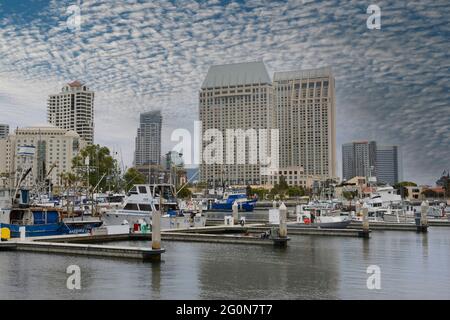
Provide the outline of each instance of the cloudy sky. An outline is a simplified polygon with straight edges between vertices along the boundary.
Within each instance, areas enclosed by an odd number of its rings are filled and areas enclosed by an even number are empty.
[[[131,163],[139,111],[162,109],[164,118],[163,151],[171,149],[170,134],[176,128],[191,129],[198,116],[198,91],[210,65],[246,61],[263,60],[270,72],[331,66],[336,77],[338,168],[340,174],[341,144],[353,140],[372,139],[385,144],[399,144],[403,151],[404,178],[422,183],[433,183],[444,169],[450,169],[450,95],[449,74],[450,5],[448,0],[420,1],[330,1],[296,0],[279,1],[267,0],[233,1],[218,0],[206,1],[184,0],[164,1],[60,0],[56,1],[22,0],[0,0],[0,123],[9,123],[12,128],[46,123],[46,101],[48,94],[57,93],[66,82],[78,79],[87,83],[96,92],[95,111],[95,141],[120,151],[126,165]],[[381,30],[369,30],[365,22],[369,16],[366,11],[370,3],[381,7]],[[81,12],[81,28],[69,28],[73,14],[67,7],[78,4]]]

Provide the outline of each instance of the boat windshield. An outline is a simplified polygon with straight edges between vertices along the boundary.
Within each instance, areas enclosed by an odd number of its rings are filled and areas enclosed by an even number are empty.
[[[124,210],[129,210],[138,211],[139,209],[137,204],[133,203],[127,203],[124,208]]]
[[[139,204],[139,208],[141,212],[142,211],[151,212],[152,211],[151,206],[152,205],[146,204]]]
[[[160,196],[164,199],[171,202],[174,201],[176,201],[176,199],[173,193],[171,186],[155,186],[155,190],[154,191],[155,197],[160,197]]]
[[[107,198],[109,203],[119,203],[123,202],[124,197],[122,196],[110,196]]]
[[[138,194],[136,186],[134,186],[130,189],[129,194],[132,194],[137,195]]]

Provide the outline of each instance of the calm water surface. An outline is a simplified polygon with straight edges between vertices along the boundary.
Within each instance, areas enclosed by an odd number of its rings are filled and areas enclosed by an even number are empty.
[[[160,265],[131,261],[11,252],[0,252],[0,299],[386,299],[450,299],[450,229],[430,228],[428,235],[417,234],[413,232],[374,232],[370,241],[357,238],[293,236],[287,249],[259,246],[172,242],[162,243],[167,250]],[[82,274],[82,290],[69,291],[66,286],[66,267],[74,264],[80,266]],[[366,284],[367,277],[366,268],[371,265],[378,265],[381,269],[381,290],[368,290]],[[114,245],[150,246],[150,242],[121,242]]]

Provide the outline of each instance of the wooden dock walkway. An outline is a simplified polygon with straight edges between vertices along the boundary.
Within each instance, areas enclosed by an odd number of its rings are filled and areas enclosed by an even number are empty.
[[[30,240],[26,241],[14,240],[15,241],[0,242],[0,251],[16,251],[60,254],[65,254],[86,256],[105,257],[113,258],[136,259],[144,261],[160,261],[161,254],[165,252],[165,249],[161,249],[157,250],[149,248],[111,246],[74,243],[66,243],[52,242],[34,241]]]

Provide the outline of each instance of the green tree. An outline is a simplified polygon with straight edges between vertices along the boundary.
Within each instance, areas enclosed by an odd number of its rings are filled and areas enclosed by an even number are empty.
[[[250,185],[247,185],[246,190],[246,195],[247,197],[251,197],[253,194],[253,193],[252,189]]]
[[[206,189],[208,186],[206,182],[199,182],[194,186],[198,189]]]
[[[72,164],[74,171],[78,172],[83,181],[87,181],[89,176],[89,187],[94,187],[98,184],[98,190],[105,190],[108,184],[106,176],[115,176],[120,174],[118,167],[117,161],[111,156],[110,151],[107,147],[103,147],[99,145],[90,145],[80,151],[80,153],[73,159]],[[89,159],[89,166],[88,166],[86,160]],[[119,186],[114,186],[114,189],[118,189]]]
[[[344,191],[342,194],[345,199],[350,202],[350,206],[352,205],[352,201],[356,198],[357,198],[359,194],[358,191]]]
[[[407,181],[403,181],[405,182],[400,182],[394,185],[394,189],[398,190],[398,194],[399,194],[404,198],[408,197],[409,192],[408,191],[407,187],[417,187],[417,184],[413,182]]]
[[[286,179],[282,174],[280,177],[280,181],[278,186],[278,190],[282,192],[285,191],[287,191],[289,188],[289,186],[287,182],[286,183]]]
[[[269,195],[269,199],[271,200],[275,200],[278,194],[277,185],[277,184],[270,190]]]
[[[189,199],[191,198],[193,193],[192,192],[189,188],[185,187],[183,189],[179,190],[177,196],[182,199]]]
[[[258,198],[258,199],[262,200],[266,198],[266,196],[269,192],[270,191],[264,188],[252,188],[252,190],[251,195],[256,194]]]
[[[270,198],[273,199],[278,199],[283,200],[286,196],[287,192],[288,194],[289,187],[288,183],[286,181],[285,177],[282,175],[281,174],[279,183],[274,185],[269,194]]]
[[[136,169],[132,167],[128,169],[126,173],[124,175],[124,180],[126,187],[127,191],[131,189],[135,184],[144,184],[146,181],[145,176],[140,172]]]
[[[67,172],[62,172],[64,173],[60,173],[59,178],[60,176],[61,184],[65,187],[69,187],[69,188],[73,186],[80,181],[75,173]]]
[[[305,191],[302,187],[292,186],[294,187],[289,187],[287,192],[289,197],[300,197],[305,195]]]
[[[358,191],[344,191],[343,194],[344,198],[350,201],[354,199],[358,196]]]

